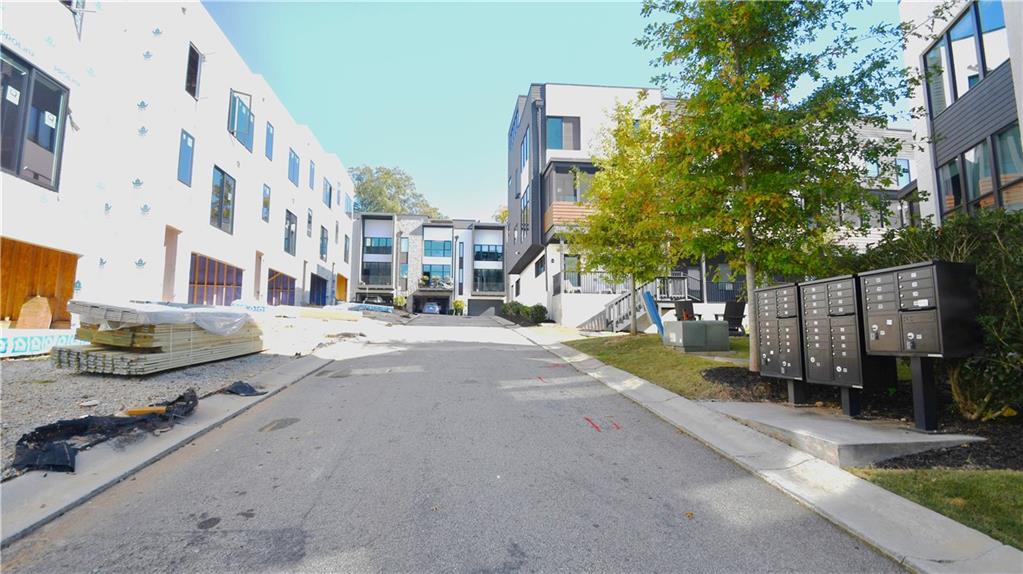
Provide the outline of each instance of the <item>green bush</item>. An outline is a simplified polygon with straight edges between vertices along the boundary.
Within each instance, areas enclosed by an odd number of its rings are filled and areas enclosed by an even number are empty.
[[[456,299],[453,304],[454,315],[463,315],[466,305],[464,300],[460,299]]]
[[[889,231],[881,242],[862,256],[857,266],[860,271],[894,266],[934,259],[975,264],[978,280],[979,320],[984,334],[984,351],[966,359],[949,359],[941,362],[941,368],[948,379],[957,408],[968,420],[990,420],[1000,416],[1013,416],[1023,403],[1023,211],[1009,212],[995,208],[970,216],[951,216],[939,228],[927,221],[922,226]]]
[[[528,315],[527,317],[529,321],[535,324],[539,324],[548,319],[548,313],[546,307],[541,304],[536,304],[531,307],[527,308]]]
[[[531,306],[524,305],[518,302],[513,301],[502,305],[501,314],[506,317],[513,319],[518,319],[532,323],[538,324],[548,319],[548,313],[546,308],[543,304],[538,304]]]
[[[520,303],[513,301],[502,305],[502,314],[511,318],[524,316],[524,311],[526,307]]]
[[[394,307],[404,309],[407,303],[407,298],[403,295],[399,295],[394,298]]]

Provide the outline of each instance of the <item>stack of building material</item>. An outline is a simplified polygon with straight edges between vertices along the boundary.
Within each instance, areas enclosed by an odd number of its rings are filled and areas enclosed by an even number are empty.
[[[262,332],[255,323],[234,311],[221,316],[195,309],[160,308],[155,310],[140,306],[119,307],[73,302],[68,306],[82,317],[82,325],[77,331],[76,338],[92,343],[88,345],[56,347],[51,351],[51,359],[57,367],[74,369],[86,372],[136,376],[259,352],[263,350]],[[200,325],[210,322],[214,323],[214,332]],[[195,319],[197,314],[203,315],[202,319]]]

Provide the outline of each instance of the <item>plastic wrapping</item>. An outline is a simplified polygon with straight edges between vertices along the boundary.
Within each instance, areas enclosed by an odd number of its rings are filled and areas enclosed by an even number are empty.
[[[123,328],[144,325],[167,324],[195,324],[204,330],[222,336],[232,335],[254,319],[244,308],[234,307],[176,306],[149,303],[123,303],[115,305],[92,303],[73,299],[68,305],[68,310],[81,316],[81,322],[100,324],[102,328]]]

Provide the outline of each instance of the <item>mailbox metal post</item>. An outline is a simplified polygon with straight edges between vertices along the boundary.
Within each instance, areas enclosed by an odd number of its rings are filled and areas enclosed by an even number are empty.
[[[915,427],[920,430],[931,431],[937,430],[937,417],[938,411],[937,406],[936,387],[933,374],[933,359],[925,357],[913,356],[910,360],[912,379],[912,390]]]

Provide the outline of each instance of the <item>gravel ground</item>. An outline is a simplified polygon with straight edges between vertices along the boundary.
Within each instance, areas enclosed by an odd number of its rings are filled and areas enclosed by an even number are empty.
[[[307,354],[317,347],[339,340],[339,333],[358,333],[366,318],[359,322],[296,318],[260,318],[258,322],[263,330],[267,350],[262,353],[164,372],[142,377],[127,377],[82,373],[53,367],[48,356],[0,360],[0,442],[2,446],[2,463],[0,473],[5,473],[13,460],[15,444],[21,436],[39,426],[60,420],[88,415],[110,415],[130,407],[144,406],[157,402],[172,400],[189,388],[194,389],[200,397],[238,380],[247,380],[257,375],[274,369],[293,359],[296,354]],[[98,401],[97,405],[85,408],[79,404],[92,400]]]

